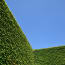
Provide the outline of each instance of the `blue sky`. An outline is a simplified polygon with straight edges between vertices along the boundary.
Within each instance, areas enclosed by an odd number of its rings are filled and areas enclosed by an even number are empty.
[[[65,0],[6,0],[6,1],[8,5],[8,6],[12,12],[18,23],[22,29],[30,43],[33,49],[47,48],[49,47],[60,46],[65,45]]]

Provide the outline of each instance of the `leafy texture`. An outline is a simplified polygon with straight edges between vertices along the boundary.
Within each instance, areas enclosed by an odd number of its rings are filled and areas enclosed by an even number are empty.
[[[33,65],[33,60],[34,62],[33,58],[32,49],[24,34],[21,29],[17,23],[15,19],[8,8],[7,5],[4,0],[0,0],[0,65]]]
[[[65,65],[65,46],[60,46],[62,47],[57,47],[44,49],[34,50],[33,52],[35,55],[35,65]]]
[[[0,0],[0,65],[65,65],[65,46],[51,48],[43,49],[38,49],[40,50],[37,49],[32,51],[32,49],[29,43],[21,29],[17,23],[15,19],[10,11],[7,6],[7,5],[4,0]]]

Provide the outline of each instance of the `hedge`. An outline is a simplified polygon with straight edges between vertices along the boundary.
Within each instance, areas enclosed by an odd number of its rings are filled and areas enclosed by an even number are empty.
[[[36,49],[32,52],[35,54],[35,65],[65,65],[65,46],[59,46],[61,47],[56,47],[43,49]]]
[[[34,57],[32,52],[32,48],[29,43],[27,39],[26,38],[26,37],[22,31],[20,27],[13,16],[13,14],[12,14],[4,0],[0,0],[0,65],[35,65],[33,64],[34,62],[34,58],[32,57]]]

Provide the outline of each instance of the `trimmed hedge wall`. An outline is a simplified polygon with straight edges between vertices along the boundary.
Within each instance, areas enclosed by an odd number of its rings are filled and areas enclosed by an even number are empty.
[[[62,47],[57,47],[44,49],[34,50],[33,52],[35,55],[35,65],[65,65],[65,46],[60,46]]]
[[[7,5],[4,0],[0,0],[0,65],[35,65],[33,64],[34,60],[32,50],[32,49],[29,43],[21,29],[17,23],[15,19],[7,6]]]
[[[27,39],[26,38],[26,37],[17,23],[15,19],[9,9],[7,5],[4,0],[0,0],[0,65],[65,65],[65,46],[51,48],[43,49],[37,49],[33,50],[33,51],[32,53],[32,48],[29,43]]]

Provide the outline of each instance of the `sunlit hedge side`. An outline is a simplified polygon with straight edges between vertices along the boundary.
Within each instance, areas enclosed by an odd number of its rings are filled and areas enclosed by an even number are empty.
[[[15,19],[8,8],[7,5],[4,0],[0,0],[0,65],[35,65],[33,63],[34,59],[33,61],[34,57],[33,59],[32,49],[24,34],[21,29],[17,23]]]
[[[34,50],[33,52],[35,55],[35,64],[38,65],[65,65],[65,46],[60,46],[62,47],[57,47],[44,49]]]

